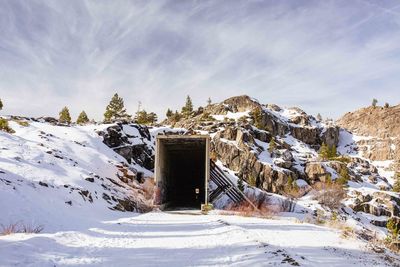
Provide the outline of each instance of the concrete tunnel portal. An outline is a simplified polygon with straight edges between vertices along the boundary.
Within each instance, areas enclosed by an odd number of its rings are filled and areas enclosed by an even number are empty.
[[[170,209],[191,208],[200,209],[202,203],[208,204],[208,194],[207,190],[208,184],[210,163],[209,162],[209,145],[210,139],[208,135],[159,135],[156,140],[155,178],[156,184],[156,193],[155,204],[159,205],[163,209]]]

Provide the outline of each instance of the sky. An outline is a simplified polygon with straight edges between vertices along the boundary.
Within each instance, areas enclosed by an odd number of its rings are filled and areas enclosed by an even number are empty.
[[[35,116],[57,116],[62,107],[68,106],[74,119],[84,109],[90,118],[102,119],[107,104],[115,92],[124,98],[127,111],[132,114],[137,112],[139,100],[145,110],[155,112],[162,118],[168,108],[180,110],[187,95],[191,96],[195,106],[205,105],[209,96],[216,103],[232,96],[247,94],[263,103],[273,103],[286,107],[297,106],[314,115],[321,113],[323,117],[336,118],[347,112],[370,104],[373,98],[377,98],[382,106],[386,101],[392,105],[400,103],[400,1],[369,0],[317,1],[206,0],[143,1],[69,0],[46,1],[0,0],[0,94],[4,107],[0,114]]]

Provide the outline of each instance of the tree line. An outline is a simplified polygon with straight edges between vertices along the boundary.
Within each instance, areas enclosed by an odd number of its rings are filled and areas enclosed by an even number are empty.
[[[104,115],[104,123],[125,122],[134,122],[140,124],[155,124],[158,120],[157,114],[153,112],[149,112],[144,109],[139,108],[135,115],[135,116],[128,114],[125,107],[123,98],[118,95],[118,93],[115,93],[106,107]],[[194,108],[191,97],[188,95],[186,98],[186,102],[179,113],[177,109],[175,112],[168,108],[166,114],[167,119],[172,122],[176,122],[183,118],[188,118],[194,113]],[[68,124],[72,123],[72,120],[69,109],[68,107],[64,107],[59,114],[59,122],[64,124]],[[82,125],[86,124],[90,122],[89,118],[85,111],[82,111],[79,115],[76,121],[77,124]],[[207,103],[209,105],[211,105],[211,98],[208,98]]]

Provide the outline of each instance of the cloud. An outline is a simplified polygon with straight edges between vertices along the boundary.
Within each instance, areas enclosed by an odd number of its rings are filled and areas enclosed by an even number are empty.
[[[3,113],[20,114],[33,116],[54,115],[67,104],[75,117],[83,108],[92,118],[101,119],[105,106],[115,91],[123,95],[128,111],[134,113],[140,100],[146,109],[155,111],[162,117],[167,108],[179,109],[188,93],[197,105],[204,105],[209,96],[216,101],[239,94],[248,94],[265,103],[275,103],[286,106],[299,106],[311,113],[321,113],[326,116],[337,117],[345,112],[367,104],[375,97],[382,101],[399,102],[400,93],[398,89],[400,65],[399,5],[372,1],[133,1],[28,1],[0,1],[0,96],[6,104]]]

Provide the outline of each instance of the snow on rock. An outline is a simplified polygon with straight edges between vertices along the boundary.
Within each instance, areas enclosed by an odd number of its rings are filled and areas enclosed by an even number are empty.
[[[112,209],[136,211],[148,209],[149,203],[141,186],[134,178],[134,174],[128,167],[126,160],[105,145],[97,132],[103,130],[109,126],[100,125],[65,127],[36,122],[29,122],[29,126],[25,127],[15,123],[11,124],[16,133],[12,135],[0,132],[0,224],[6,225],[11,223],[20,222],[29,224],[42,225],[47,229],[68,229],[70,224],[75,224],[100,214],[107,213]]]

